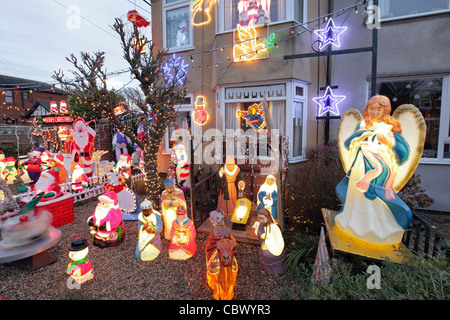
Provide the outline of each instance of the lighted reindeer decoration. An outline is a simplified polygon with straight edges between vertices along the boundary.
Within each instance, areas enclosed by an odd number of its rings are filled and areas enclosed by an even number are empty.
[[[223,213],[220,211],[212,211],[210,214],[210,220],[214,227],[207,240],[205,249],[207,269],[207,278],[208,284],[213,290],[213,297],[217,300],[231,300],[234,295],[234,290],[238,268],[236,257],[236,242],[229,229],[225,226]]]

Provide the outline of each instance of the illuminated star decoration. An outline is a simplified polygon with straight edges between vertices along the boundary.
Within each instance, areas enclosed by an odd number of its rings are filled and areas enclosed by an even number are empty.
[[[346,96],[340,95],[334,95],[330,87],[328,86],[325,93],[322,97],[317,97],[312,99],[320,106],[319,111],[319,117],[320,117],[329,111],[331,113],[335,115],[339,115],[340,113],[339,114],[338,104],[346,98]]]
[[[162,66],[164,76],[167,86],[175,85],[173,86],[180,86],[184,85],[185,80],[187,76],[187,71],[189,64],[186,64],[184,59],[173,54],[173,57],[167,60]]]
[[[323,29],[315,30],[314,33],[317,34],[320,39],[322,44],[321,45],[319,49],[320,50],[321,50],[330,44],[336,46],[336,47],[340,47],[340,41],[339,36],[347,30],[347,27],[336,27],[332,18],[329,18],[326,27]]]

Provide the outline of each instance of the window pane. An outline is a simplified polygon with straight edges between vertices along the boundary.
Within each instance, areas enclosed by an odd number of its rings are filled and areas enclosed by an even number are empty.
[[[224,30],[230,30],[236,28],[237,25],[246,26],[252,21],[254,26],[260,26],[265,24],[285,20],[286,18],[286,0],[224,0]]]
[[[190,44],[190,19],[189,6],[170,10],[166,11],[166,42],[168,48],[174,48],[186,46]]]
[[[450,144],[446,143],[445,145],[444,143],[444,158],[449,159],[450,157]]]
[[[449,0],[429,0],[425,1],[421,0],[380,0],[379,4],[381,9],[381,17],[384,18],[396,17],[412,15],[442,10],[449,9]]]
[[[9,103],[13,103],[14,101],[13,95],[13,91],[9,90],[7,90],[5,94],[5,102]]]
[[[292,135],[293,145],[292,156],[295,157],[299,157],[303,155],[302,152],[302,141],[303,125],[302,127],[303,121],[302,117],[303,115],[303,102],[294,102],[293,105],[293,137]]]
[[[426,79],[406,81],[384,82],[378,84],[378,93],[386,96],[391,100],[392,112],[399,106],[403,104],[412,104],[419,108],[426,122],[427,127],[427,131],[423,155],[422,157],[431,158],[436,158],[437,156],[439,135],[440,117],[442,89],[442,78]]]

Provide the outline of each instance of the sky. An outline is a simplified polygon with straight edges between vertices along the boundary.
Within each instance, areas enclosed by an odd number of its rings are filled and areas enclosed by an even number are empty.
[[[0,23],[0,74],[50,83],[56,83],[52,76],[55,71],[62,70],[68,79],[74,79],[69,70],[74,70],[73,66],[65,59],[73,53],[80,58],[80,51],[92,53],[99,51],[105,51],[105,65],[108,73],[130,68],[124,59],[119,37],[111,27],[117,17],[127,22],[126,15],[129,10],[136,10],[151,22],[151,7],[142,0],[1,0]],[[109,77],[107,81],[108,87],[116,89],[120,88],[131,80],[129,71],[117,76]],[[151,38],[151,25],[144,30],[147,37]],[[137,80],[133,80],[128,86],[137,87]]]

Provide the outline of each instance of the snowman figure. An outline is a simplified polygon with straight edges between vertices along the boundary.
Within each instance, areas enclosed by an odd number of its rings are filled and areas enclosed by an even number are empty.
[[[69,256],[72,262],[68,264],[67,272],[75,283],[80,285],[94,277],[93,273],[93,269],[91,264],[87,256],[89,249],[87,240],[83,238],[78,238],[73,240],[69,249]]]

